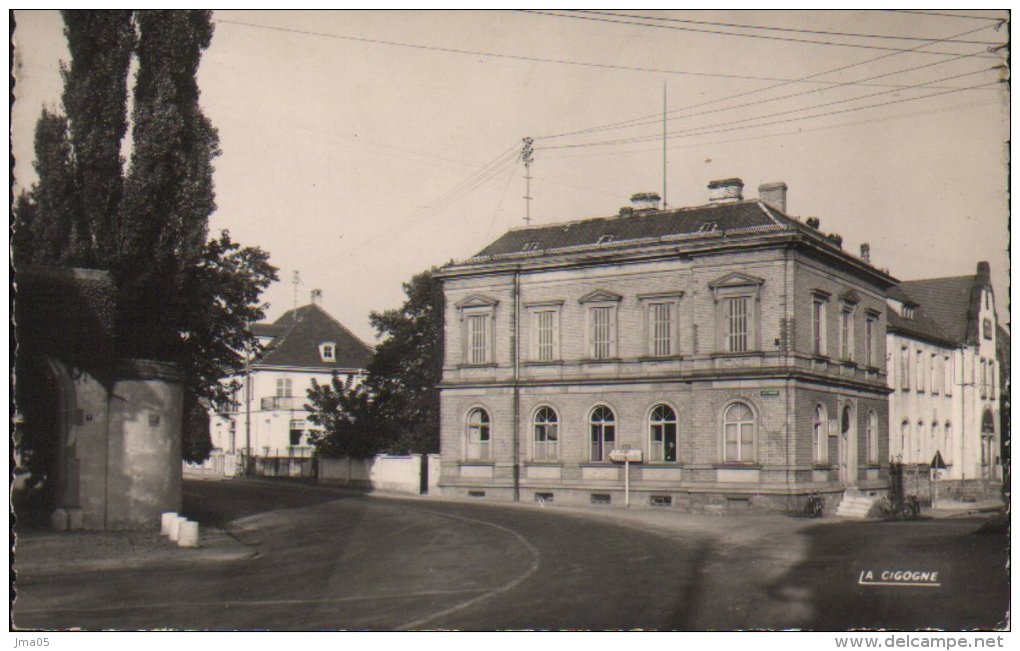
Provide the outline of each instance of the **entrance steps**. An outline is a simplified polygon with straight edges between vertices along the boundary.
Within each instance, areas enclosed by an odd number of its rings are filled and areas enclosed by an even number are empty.
[[[878,498],[869,496],[856,491],[847,490],[844,494],[843,498],[836,509],[835,516],[849,519],[866,519],[871,511],[873,505]]]

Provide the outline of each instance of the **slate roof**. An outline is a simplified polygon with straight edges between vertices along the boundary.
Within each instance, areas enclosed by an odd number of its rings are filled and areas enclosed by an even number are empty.
[[[720,235],[724,231],[742,231],[765,230],[791,227],[808,228],[755,199],[664,211],[635,212],[626,216],[617,216],[515,229],[509,231],[477,254],[475,258],[505,255],[533,250],[539,252],[569,247],[598,245],[602,236],[612,236],[611,243],[647,240],[675,236]],[[529,243],[537,243],[528,248]]]
[[[359,339],[317,304],[309,304],[286,312],[272,324],[256,324],[253,329],[256,334],[277,336],[267,348],[267,352],[256,366],[280,366],[310,368],[327,370],[345,368],[367,368],[373,354],[373,349]],[[335,342],[334,361],[322,361],[319,350],[319,344],[325,342]]]
[[[979,312],[980,290],[983,284],[976,275],[907,281],[902,282],[900,286],[907,294],[918,302],[923,310],[951,340],[960,344],[976,340],[978,329],[976,319]]]
[[[953,346],[957,343],[946,335],[938,326],[924,311],[922,307],[915,307],[913,318],[908,319],[897,314],[891,307],[887,307],[887,327],[890,331],[903,333],[945,345]]]

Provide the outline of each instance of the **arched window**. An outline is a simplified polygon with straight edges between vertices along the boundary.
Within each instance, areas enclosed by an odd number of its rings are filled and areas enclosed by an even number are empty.
[[[994,418],[991,410],[986,410],[983,415],[982,420],[982,433],[994,433],[995,429],[994,424]]]
[[[879,426],[877,414],[873,410],[868,413],[866,437],[867,445],[867,460],[869,464],[879,464]]]
[[[820,404],[815,408],[813,427],[813,459],[816,464],[823,464],[827,463],[828,453],[828,434],[827,411],[824,405]]]
[[[724,441],[723,460],[727,462],[752,462],[756,459],[754,453],[755,441],[755,420],[753,411],[746,403],[736,402],[729,405],[726,409],[723,416],[724,434]]]
[[[675,411],[669,406],[664,404],[659,404],[654,407],[649,416],[649,434],[650,438],[649,449],[650,461],[669,462],[676,462],[678,458],[677,419]]]
[[[486,460],[490,459],[491,427],[489,413],[482,408],[475,408],[469,412],[467,420],[467,459]]]
[[[591,445],[590,456],[590,461],[604,461],[608,456],[608,452],[612,450],[615,442],[615,415],[609,407],[601,405],[593,409],[590,416],[590,441]]]
[[[551,407],[541,407],[535,413],[533,422],[534,440],[534,460],[554,460],[558,458],[558,415]]]

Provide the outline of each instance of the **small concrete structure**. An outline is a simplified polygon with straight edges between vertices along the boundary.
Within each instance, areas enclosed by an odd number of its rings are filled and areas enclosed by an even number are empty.
[[[179,515],[175,512],[165,512],[161,514],[161,535],[169,535],[171,524]]]
[[[109,273],[97,270],[27,267],[18,270],[16,303],[18,448],[28,438],[52,453],[46,472],[47,491],[52,489],[57,509],[52,521],[55,530],[83,529],[154,528],[163,512],[180,510],[182,489],[181,452],[183,393],[177,368],[164,362],[119,357],[116,351],[114,285]]]

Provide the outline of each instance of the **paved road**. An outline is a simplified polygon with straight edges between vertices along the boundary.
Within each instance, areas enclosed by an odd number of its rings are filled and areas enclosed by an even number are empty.
[[[1008,583],[1005,577],[1005,536],[974,536],[978,522],[962,520],[914,523],[809,523],[781,517],[706,517],[657,512],[614,514],[473,503],[363,497],[315,487],[222,481],[186,483],[185,513],[208,525],[228,525],[234,536],[259,550],[255,559],[180,567],[152,567],[19,578],[15,622],[22,627],[103,629],[467,629],[687,629],[800,628],[843,630],[851,627],[962,628],[995,626],[1008,608]],[[944,588],[862,588],[856,584],[860,568],[939,565],[945,579]]]

